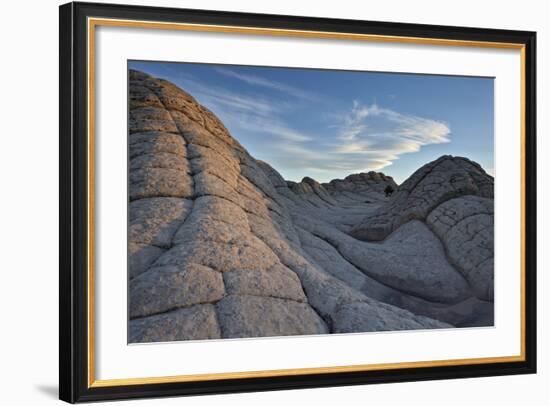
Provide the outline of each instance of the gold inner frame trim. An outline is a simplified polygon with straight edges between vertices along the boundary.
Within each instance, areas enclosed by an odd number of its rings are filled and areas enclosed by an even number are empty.
[[[483,364],[490,364],[525,361],[526,357],[525,338],[525,175],[525,138],[526,134],[525,111],[526,107],[525,84],[525,66],[526,62],[525,45],[516,43],[461,40],[333,32],[216,25],[160,22],[101,18],[88,18],[87,28],[88,116],[88,268],[87,272],[88,300],[87,307],[88,321],[88,387],[93,388],[132,385],[153,384],[232,379],[257,378],[368,371],[387,370],[402,368],[418,368]],[[95,30],[97,26],[123,27],[202,32],[230,33],[234,34],[363,41],[440,46],[451,46],[489,48],[519,50],[521,69],[520,80],[521,88],[520,115],[521,159],[521,244],[520,289],[520,354],[511,356],[389,363],[271,370],[216,373],[100,380],[95,380],[95,315],[94,241],[95,151]]]

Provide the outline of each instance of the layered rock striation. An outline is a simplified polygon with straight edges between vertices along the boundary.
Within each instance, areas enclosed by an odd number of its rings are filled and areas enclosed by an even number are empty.
[[[185,92],[169,82],[132,70],[130,74],[129,134],[129,342],[143,342],[439,328],[492,325],[492,180],[479,166],[461,158],[444,157],[422,168],[399,188],[391,178],[372,171],[321,184],[308,177],[297,183],[285,181],[273,167],[250,156],[213,114]],[[397,191],[389,200],[383,192],[388,184]]]

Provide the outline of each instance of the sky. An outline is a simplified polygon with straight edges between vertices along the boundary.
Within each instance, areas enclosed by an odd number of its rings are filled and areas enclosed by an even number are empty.
[[[494,138],[493,117],[494,84],[492,78],[290,68],[162,62],[129,61],[129,68],[137,69],[170,81],[189,93],[220,118],[230,132],[255,158],[268,162],[288,180],[299,181],[306,175],[324,183],[350,174],[375,170],[393,176],[397,183],[401,183],[423,165],[445,154],[464,156],[479,163],[486,171],[494,176],[493,142]]]

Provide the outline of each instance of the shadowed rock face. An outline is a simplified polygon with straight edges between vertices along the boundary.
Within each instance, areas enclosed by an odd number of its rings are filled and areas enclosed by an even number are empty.
[[[350,233],[353,237],[365,240],[378,241],[386,238],[412,219],[424,220],[442,242],[450,261],[467,280],[478,298],[493,301],[494,226],[493,197],[494,181],[478,164],[465,158],[448,156],[443,156],[418,170],[399,187],[394,197],[351,229]]]
[[[398,189],[392,178],[372,171],[321,184],[308,177],[299,183],[287,182],[267,163],[254,159],[229,133],[222,123],[188,94],[172,84],[137,71],[130,71],[129,157],[129,342],[141,342],[334,333],[492,325],[492,180],[475,164],[460,158],[441,158],[454,163],[432,163],[428,172],[439,176],[429,183],[430,174],[414,175]],[[375,218],[390,219],[379,242],[365,241]],[[409,201],[421,202],[416,185],[421,185],[432,203],[416,205],[420,208],[408,212]],[[398,190],[390,200],[383,196],[387,184]]]
[[[382,240],[403,224],[413,219],[424,220],[431,211],[444,202],[452,198],[467,195],[473,195],[493,199],[493,178],[487,174],[478,164],[461,157],[443,156],[437,160],[425,165],[417,171],[402,184],[389,202],[367,217],[350,231],[353,236],[360,239],[375,241]]]
[[[451,199],[440,205],[429,214],[426,221],[429,226],[441,240],[445,247],[450,260],[469,282],[478,297],[485,300],[493,300],[494,274],[493,266],[494,262],[494,210],[493,199],[474,196],[464,196],[459,198]]]

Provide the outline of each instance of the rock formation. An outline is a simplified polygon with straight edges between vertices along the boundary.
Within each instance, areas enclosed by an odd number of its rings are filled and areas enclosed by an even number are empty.
[[[478,165],[463,158],[444,157],[422,168],[398,188],[392,178],[376,172],[357,174],[323,184],[307,177],[298,183],[285,181],[273,167],[250,156],[215,116],[184,91],[166,81],[132,70],[130,74],[129,133],[129,342],[138,342],[335,333],[493,325],[493,227],[492,180]],[[388,184],[397,191],[388,199],[382,193]]]
[[[467,195],[473,195],[493,199],[493,179],[477,164],[465,158],[448,156],[444,156],[420,168],[400,186],[398,191],[389,204],[385,205],[354,227],[351,233],[355,237],[368,240],[382,240],[403,224],[413,219],[424,220],[431,211],[444,202],[452,198]]]

